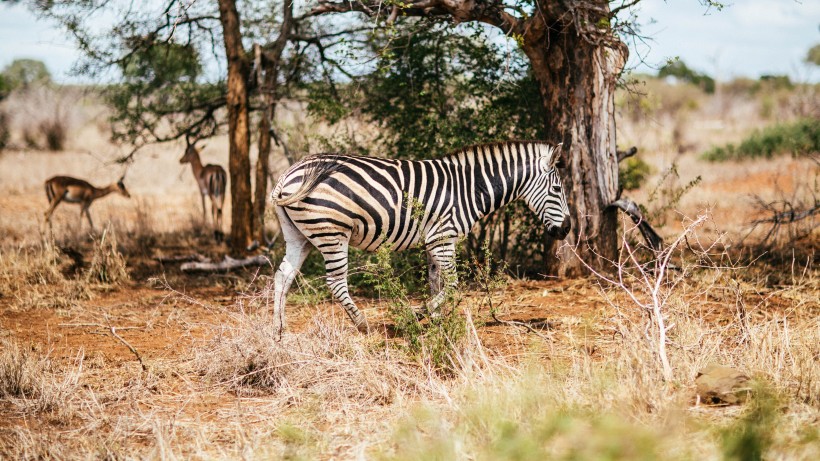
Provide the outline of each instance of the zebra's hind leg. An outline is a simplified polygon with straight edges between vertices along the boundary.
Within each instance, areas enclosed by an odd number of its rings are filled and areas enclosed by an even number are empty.
[[[431,242],[427,247],[427,252],[429,271],[429,280],[432,298],[428,305],[428,309],[432,317],[441,317],[440,307],[449,293],[453,291],[457,285],[457,277],[455,261],[455,239],[447,239],[443,241]]]
[[[309,252],[309,242],[284,214],[277,211],[282,231],[286,244],[286,253],[275,275],[274,282],[274,306],[273,311],[275,331],[280,339],[286,324],[285,320],[284,309],[287,293],[291,285]]]
[[[369,333],[369,325],[364,315],[357,307],[349,294],[347,277],[348,273],[348,246],[347,242],[339,241],[335,243],[325,243],[317,245],[325,260],[327,275],[327,283],[334,297],[341,303],[347,314],[358,330],[363,333]]]

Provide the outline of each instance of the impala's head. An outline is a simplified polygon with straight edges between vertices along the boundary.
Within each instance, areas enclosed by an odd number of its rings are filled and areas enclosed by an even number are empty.
[[[124,184],[124,176],[122,176],[118,181],[116,184],[118,191],[124,196],[128,198],[130,198],[131,197]]]
[[[533,147],[538,158],[531,186],[524,191],[523,198],[529,207],[542,221],[547,226],[547,231],[552,237],[561,240],[567,236],[571,228],[571,221],[564,191],[559,172],[564,166],[560,153],[559,147],[549,145],[545,143],[535,143]]]
[[[199,154],[199,150],[195,146],[194,144],[188,144],[184,154],[180,160],[180,164],[190,163],[194,158],[198,158]]]

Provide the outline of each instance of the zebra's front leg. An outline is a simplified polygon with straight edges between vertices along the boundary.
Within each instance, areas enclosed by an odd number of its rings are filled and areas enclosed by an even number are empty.
[[[441,316],[440,307],[445,300],[448,294],[452,292],[457,286],[457,277],[455,259],[455,241],[449,239],[443,242],[440,241],[428,244],[427,253],[429,270],[428,274],[432,298],[428,305],[428,309],[433,317],[437,317]]]
[[[333,296],[341,303],[347,314],[358,330],[363,333],[369,333],[369,325],[364,315],[357,307],[349,294],[347,277],[348,269],[348,246],[346,242],[339,241],[336,245],[329,245],[325,244],[320,250],[325,260],[327,275],[327,283]]]

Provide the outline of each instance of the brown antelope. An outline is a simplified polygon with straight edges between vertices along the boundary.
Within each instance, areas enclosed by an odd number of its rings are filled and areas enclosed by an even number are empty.
[[[211,212],[212,216],[212,222],[214,226],[214,236],[217,241],[221,240],[223,236],[222,229],[222,211],[226,189],[227,176],[225,171],[221,166],[210,164],[203,166],[200,158],[199,151],[195,146],[195,142],[191,144],[186,138],[187,146],[184,156],[180,159],[180,164],[190,163],[193,171],[194,176],[198,184],[201,196],[203,215],[203,220],[207,220],[207,216],[205,202],[206,195],[210,198],[212,206]]]
[[[51,216],[58,205],[64,201],[70,203],[76,203],[81,205],[80,218],[82,223],[82,216],[85,215],[92,230],[94,230],[93,223],[88,210],[93,201],[114,192],[118,192],[129,199],[130,195],[123,182],[124,176],[120,178],[117,182],[103,188],[98,188],[83,180],[65,176],[56,176],[49,179],[45,183],[45,190],[50,205],[48,209],[45,213],[45,219],[51,226]]]

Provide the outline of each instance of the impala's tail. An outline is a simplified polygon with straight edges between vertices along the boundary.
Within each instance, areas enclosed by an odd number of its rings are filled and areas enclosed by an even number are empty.
[[[208,179],[209,181],[207,185],[209,194],[212,198],[214,205],[221,211],[223,205],[226,192],[227,177],[226,173],[222,168],[220,170],[211,175]]]

